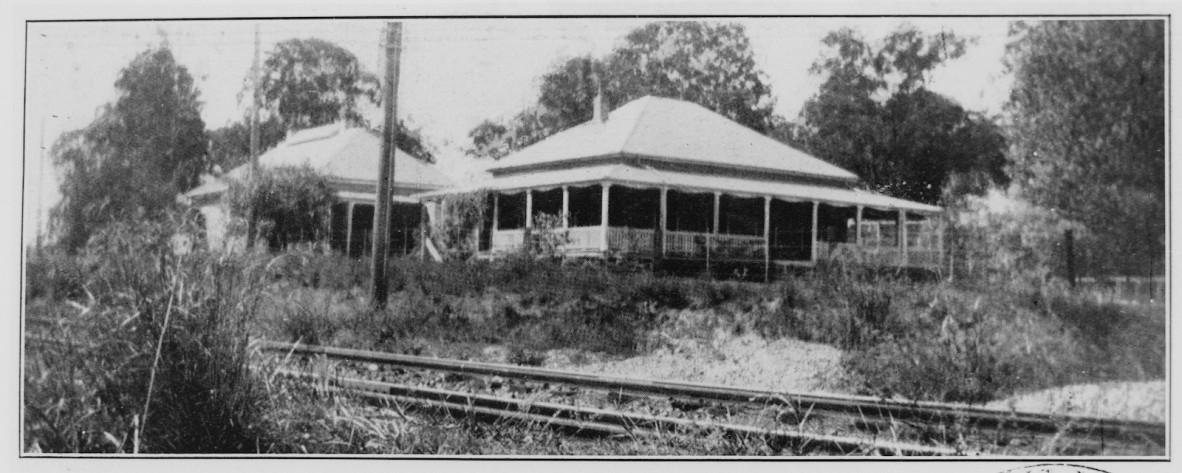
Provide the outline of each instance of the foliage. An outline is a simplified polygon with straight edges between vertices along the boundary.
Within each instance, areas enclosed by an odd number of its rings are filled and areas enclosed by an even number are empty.
[[[232,181],[229,193],[230,210],[232,215],[244,219],[253,210],[259,232],[257,238],[266,240],[272,249],[284,248],[293,243],[322,241],[327,238],[330,211],[335,198],[325,177],[308,167],[279,167],[260,170],[252,182]]]
[[[539,102],[504,122],[485,121],[468,133],[474,144],[467,152],[471,156],[497,158],[590,119],[593,113],[593,99],[601,88],[607,109],[649,95],[678,98],[699,104],[757,131],[764,132],[770,127],[773,102],[763,73],[758,69],[744,27],[736,24],[713,24],[701,22],[655,22],[629,32],[622,45],[603,58],[585,56],[572,58],[557,64],[541,78]]]
[[[540,213],[535,215],[533,225],[529,232],[529,244],[525,249],[530,255],[548,258],[560,258],[566,246],[572,241],[568,230],[563,229],[561,215]]]
[[[177,194],[196,185],[199,173],[205,168],[206,135],[200,113],[200,104],[193,78],[185,67],[177,64],[166,43],[138,54],[119,74],[114,86],[120,94],[115,102],[104,106],[95,120],[84,129],[66,133],[59,137],[51,149],[52,160],[61,173],[61,202],[52,210],[53,227],[59,243],[71,253],[83,247],[93,233],[113,220],[135,218],[160,219],[172,205]]]
[[[1027,277],[1045,281],[1052,276],[1066,277],[1066,254],[1063,242],[1065,231],[1073,229],[1077,243],[1089,243],[1095,238],[1081,225],[1052,210],[1036,206],[1010,195],[998,193],[985,197],[968,197],[948,207],[945,247],[952,260],[952,277],[965,280],[999,282]],[[1077,250],[1078,274],[1088,274],[1090,269],[1082,252]],[[1003,204],[998,208],[990,208],[989,200],[994,200]]]
[[[210,142],[208,170],[216,173],[227,172],[250,161],[250,129],[248,119],[230,123],[222,127],[209,131]],[[259,128],[259,148],[261,152],[273,147],[285,138],[285,127],[277,118],[273,117],[264,121],[260,121]]]
[[[474,235],[486,217],[485,212],[488,193],[480,191],[448,195],[442,199],[440,209],[441,213],[432,226],[431,233],[434,243],[440,245],[439,249],[447,259],[467,259],[476,254],[477,250],[477,242]]]
[[[1102,239],[1095,253],[1111,255],[1109,271],[1128,274],[1160,273],[1165,234],[1165,24],[1159,20],[1116,20],[1108,21],[1054,21],[1013,24],[1006,59],[1015,80],[1007,111],[1012,120],[1013,170],[1024,194],[1037,204],[1060,211],[1067,217],[1081,222]]]
[[[802,110],[799,123],[780,122],[774,135],[817,156],[854,172],[873,188],[894,196],[935,204],[945,192],[953,196],[982,193],[992,184],[1007,185],[1004,135],[991,118],[964,109],[952,100],[926,89],[930,72],[944,62],[956,59],[964,53],[966,41],[950,32],[926,37],[908,25],[886,36],[880,45],[872,45],[850,28],[831,32],[822,42],[830,51],[814,62],[810,72],[827,76],[819,92],[807,101]]]
[[[84,284],[87,268],[74,257],[59,249],[48,248],[40,252],[31,252],[26,259],[26,268],[24,276],[25,294],[25,300],[46,299],[53,300],[76,299],[85,297]]]
[[[177,253],[171,239],[178,233],[192,232],[192,224],[180,219],[167,222],[117,222],[100,231],[76,259],[88,269],[83,283],[87,297],[67,306],[63,300],[40,300],[30,307],[30,315],[59,320],[46,335],[50,343],[32,347],[24,381],[24,448],[57,453],[218,453],[251,452],[266,441],[258,422],[265,400],[249,368],[248,327],[261,288],[257,261],[219,258],[203,253]]]
[[[1070,293],[1059,283],[1038,278],[979,280],[971,287],[948,283],[913,281],[832,263],[781,282],[781,304],[771,313],[760,315],[754,326],[762,335],[774,337],[787,336],[833,344],[844,348],[843,365],[857,380],[855,388],[865,394],[943,401],[984,402],[1021,392],[1067,384],[1119,380],[1159,379],[1164,375],[1165,334],[1163,314],[1098,303],[1088,297]]]
[[[260,72],[259,94],[263,109],[269,114],[277,117],[288,129],[303,129],[343,121],[356,125],[364,124],[362,105],[377,103],[380,87],[379,78],[364,70],[354,54],[336,44],[316,38],[287,40],[277,43],[272,51],[268,52]]]
[[[286,40],[279,43],[268,53],[260,72],[259,97],[264,117],[261,121],[264,134],[259,147],[264,150],[281,139],[270,133],[277,124],[287,130],[301,130],[342,121],[352,126],[376,129],[381,124],[372,124],[367,117],[381,105],[381,83],[375,75],[365,70],[353,53],[331,42],[316,38]],[[402,120],[397,120],[396,147],[426,162],[434,162],[434,153],[419,128],[412,127]],[[244,149],[249,153],[249,125],[236,124],[232,127],[246,128],[247,134],[230,134],[228,147],[234,150]],[[247,96],[248,88],[239,98]]]

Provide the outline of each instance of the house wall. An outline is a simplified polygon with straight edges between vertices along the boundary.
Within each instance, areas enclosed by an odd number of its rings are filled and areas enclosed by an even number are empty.
[[[207,248],[212,251],[226,251],[230,252],[239,251],[245,248],[245,241],[241,238],[234,238],[227,235],[229,229],[230,217],[228,210],[220,201],[216,200],[197,207],[204,221],[205,237]]]

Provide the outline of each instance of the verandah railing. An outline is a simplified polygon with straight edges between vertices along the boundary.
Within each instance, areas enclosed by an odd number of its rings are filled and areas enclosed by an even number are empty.
[[[763,261],[765,257],[765,239],[761,236],[718,234],[678,231],[667,231],[663,233],[664,249],[663,257],[669,259],[715,259],[719,261]],[[842,259],[870,264],[889,266],[938,267],[942,260],[938,249],[912,245],[905,254],[898,246],[883,245],[883,240],[875,239],[869,244],[817,242],[817,259]],[[654,249],[658,243],[655,230],[620,227],[609,227],[607,234],[608,252],[615,255],[645,258],[654,256]],[[567,230],[568,242],[561,248],[565,253],[577,255],[596,254],[602,252],[603,228],[599,226],[587,227],[572,227]],[[524,229],[497,230],[492,239],[492,250],[496,253],[519,251],[524,243]],[[909,236],[908,241],[915,245],[922,237]],[[776,251],[773,255],[784,252]]]

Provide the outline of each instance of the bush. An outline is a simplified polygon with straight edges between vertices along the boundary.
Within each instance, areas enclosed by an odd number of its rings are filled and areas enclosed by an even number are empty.
[[[253,209],[256,224],[256,234],[247,237],[265,240],[271,249],[285,249],[291,244],[323,241],[328,238],[329,214],[336,197],[329,187],[327,179],[306,165],[299,167],[286,166],[259,170],[252,187],[248,182],[233,181],[229,189],[230,214],[244,220]]]
[[[26,260],[25,283],[25,295],[26,301],[37,299],[60,300],[85,298],[85,290],[83,284],[87,270],[78,258],[69,255],[59,249],[54,248],[35,254],[30,254]]]
[[[113,223],[93,237],[80,257],[91,269],[83,284],[95,296],[82,310],[51,303],[30,314],[67,320],[70,324],[49,334],[53,344],[34,347],[25,379],[25,447],[48,452],[86,452],[221,453],[254,451],[262,434],[257,422],[264,400],[249,369],[248,328],[260,288],[261,262],[213,257],[203,253],[177,254],[169,243],[173,235],[190,227],[156,222]]]
[[[440,245],[439,251],[443,252],[445,259],[454,259],[465,260],[476,254],[477,248],[474,233],[484,221],[488,197],[487,192],[480,191],[466,193],[451,194],[443,198],[440,206],[441,214],[430,230],[434,242]]]

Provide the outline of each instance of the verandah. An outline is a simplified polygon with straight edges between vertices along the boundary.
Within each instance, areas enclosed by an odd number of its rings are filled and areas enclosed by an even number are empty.
[[[551,215],[555,230],[567,233],[570,241],[561,248],[564,254],[575,256],[623,256],[645,259],[677,259],[800,264],[849,252],[884,263],[923,266],[938,265],[941,242],[938,229],[928,218],[901,210],[880,210],[851,205],[792,200],[776,196],[743,196],[717,192],[670,188],[634,187],[607,182],[494,192],[491,199],[492,224],[486,250],[497,253],[519,250],[540,215]]]

